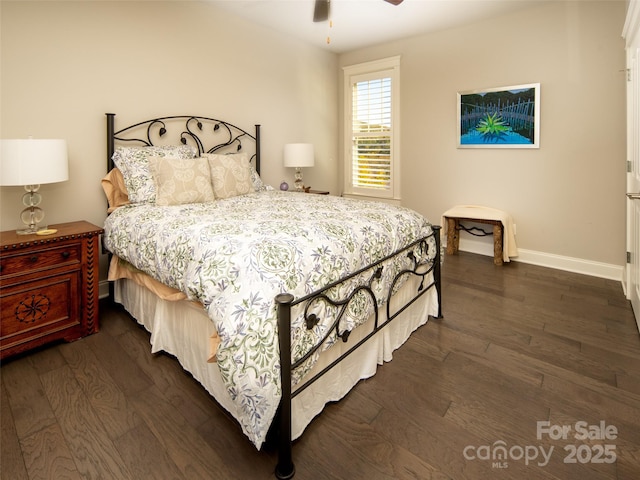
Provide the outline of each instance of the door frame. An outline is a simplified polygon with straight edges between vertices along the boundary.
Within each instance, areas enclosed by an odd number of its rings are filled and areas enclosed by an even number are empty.
[[[640,68],[640,0],[630,0],[622,35],[626,42],[627,92],[627,160],[629,167],[627,171],[626,191],[630,193],[640,192]],[[640,331],[640,207],[634,202],[640,202],[640,200],[627,199],[627,252],[628,257],[623,278],[623,284],[627,297],[631,302],[633,307],[637,325]]]

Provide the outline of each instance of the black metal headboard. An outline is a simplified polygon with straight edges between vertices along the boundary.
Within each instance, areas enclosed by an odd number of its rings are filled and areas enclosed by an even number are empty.
[[[228,122],[209,117],[189,115],[159,117],[134,124],[115,131],[115,114],[106,112],[107,120],[107,172],[114,167],[112,159],[115,149],[115,141],[131,143],[140,146],[151,146],[165,144],[176,144],[192,145],[196,147],[199,155],[206,153],[234,153],[247,151],[251,155],[251,145],[245,149],[246,144],[254,144],[254,153],[249,157],[253,161],[257,172],[260,173],[260,125],[256,124],[254,135]]]

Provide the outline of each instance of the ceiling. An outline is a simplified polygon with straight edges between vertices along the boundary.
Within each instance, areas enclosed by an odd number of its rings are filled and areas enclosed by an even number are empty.
[[[333,52],[341,53],[406,37],[455,27],[519,10],[544,2],[562,0],[405,0],[400,5],[395,6],[382,0],[331,0],[330,21],[313,23],[314,0],[210,0],[221,8],[232,12],[251,21],[290,35]]]

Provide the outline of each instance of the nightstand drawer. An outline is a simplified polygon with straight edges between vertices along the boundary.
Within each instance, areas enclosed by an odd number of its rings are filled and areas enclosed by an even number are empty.
[[[77,300],[80,286],[80,272],[70,272],[62,275],[56,275],[24,284],[18,284],[8,287],[3,287],[0,294],[0,301],[2,305],[0,327],[0,344],[3,351],[21,343],[26,339],[33,340],[46,335],[50,336],[74,326],[80,326],[79,305]]]
[[[16,254],[9,256],[3,256],[0,260],[0,276],[4,277],[17,274],[25,274],[37,271],[68,265],[76,265],[81,263],[81,245],[77,243],[57,247],[37,250],[32,250],[24,253]]]

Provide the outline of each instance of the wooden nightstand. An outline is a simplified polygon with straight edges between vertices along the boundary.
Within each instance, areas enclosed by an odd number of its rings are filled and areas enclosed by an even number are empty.
[[[15,231],[0,232],[0,359],[16,354],[52,341],[61,339],[72,341],[98,331],[99,273],[99,239],[104,229],[83,221],[48,226],[58,231],[54,234],[45,236],[35,235],[17,235]]]

